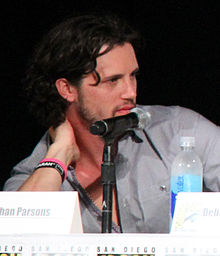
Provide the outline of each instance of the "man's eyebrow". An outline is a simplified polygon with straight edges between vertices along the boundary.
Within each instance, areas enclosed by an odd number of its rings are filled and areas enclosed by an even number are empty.
[[[124,74],[116,74],[108,76],[107,76],[100,80],[103,82],[105,82],[110,80],[119,79],[124,76],[122,75]],[[132,74],[130,75],[135,75],[139,73],[140,71],[139,67],[138,67],[130,73]]]

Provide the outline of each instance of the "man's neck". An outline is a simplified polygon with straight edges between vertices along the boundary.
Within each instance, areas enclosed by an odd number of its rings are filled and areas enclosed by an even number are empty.
[[[103,160],[103,152],[105,144],[103,139],[90,133],[89,128],[81,122],[75,119],[72,123],[73,129],[75,133],[77,143],[80,150],[80,160],[76,164],[75,170],[77,178],[80,183],[84,189],[86,189],[92,199],[101,210],[102,208],[103,187],[101,181],[101,167]],[[116,190],[114,190],[113,211],[113,221],[119,224],[119,221],[117,209],[117,201]]]
[[[97,182],[101,176],[101,167],[103,155],[104,144],[104,140],[100,137],[94,135],[90,133],[88,125],[85,124],[84,121],[77,117],[77,115],[70,115],[75,117],[70,121],[75,135],[76,141],[80,151],[80,158],[77,162],[75,167],[76,169],[76,175],[79,181],[84,188],[86,188]]]

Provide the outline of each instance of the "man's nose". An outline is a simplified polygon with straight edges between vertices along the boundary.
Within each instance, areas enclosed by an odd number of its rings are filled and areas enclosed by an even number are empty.
[[[123,88],[122,97],[126,99],[133,99],[137,97],[137,84],[136,80],[131,79],[127,79],[129,80],[125,81]]]

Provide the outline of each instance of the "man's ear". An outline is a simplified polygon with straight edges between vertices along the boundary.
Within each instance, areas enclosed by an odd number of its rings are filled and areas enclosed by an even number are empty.
[[[58,91],[61,96],[69,102],[73,102],[76,98],[76,94],[77,90],[74,86],[69,83],[67,79],[63,78],[59,78],[61,79],[56,80],[56,86]]]

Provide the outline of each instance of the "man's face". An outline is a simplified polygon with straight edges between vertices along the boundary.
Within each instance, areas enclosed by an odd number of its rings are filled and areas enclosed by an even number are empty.
[[[130,113],[130,110],[135,107],[136,103],[137,89],[137,85],[136,76],[139,69],[135,53],[133,47],[128,42],[122,46],[117,46],[107,53],[97,58],[97,67],[96,69],[100,76],[101,82],[96,86],[93,85],[98,81],[94,74],[90,74],[84,79],[80,88],[76,105],[83,120],[90,124],[95,121]],[[101,52],[105,50],[105,46],[102,47]]]

